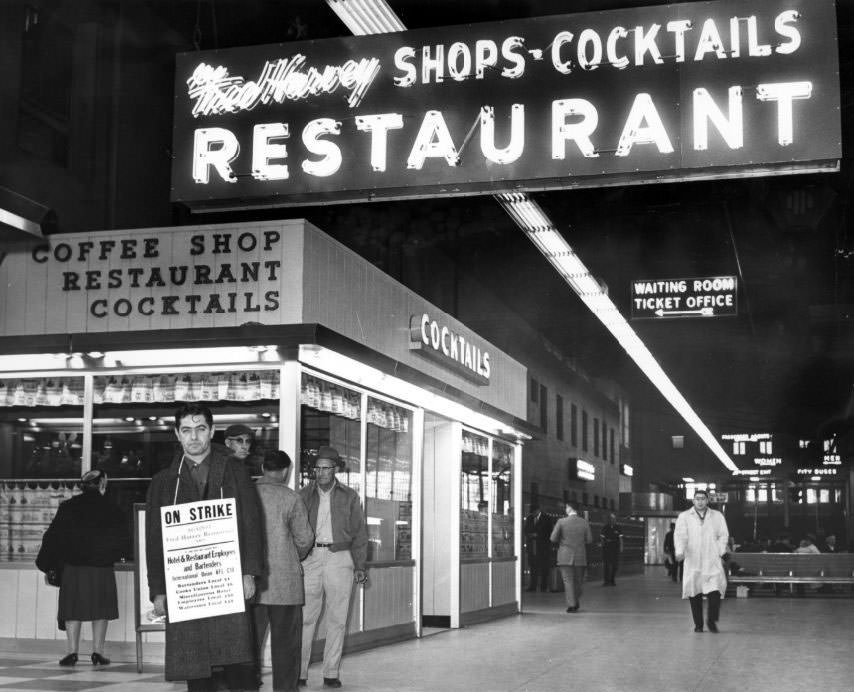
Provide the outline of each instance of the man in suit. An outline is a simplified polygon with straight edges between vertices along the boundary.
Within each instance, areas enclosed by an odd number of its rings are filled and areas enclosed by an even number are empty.
[[[551,542],[558,544],[557,563],[561,570],[565,591],[565,597],[567,605],[566,613],[578,612],[580,605],[580,600],[587,563],[587,546],[593,541],[591,529],[587,520],[579,516],[572,503],[566,502],[566,517],[559,519],[555,525],[550,537]]]
[[[551,517],[541,511],[537,504],[531,504],[531,513],[525,518],[525,534],[528,563],[530,574],[530,579],[527,591],[535,591],[539,582],[539,591],[547,591],[549,574],[552,564],[552,549],[550,538],[552,527]]]

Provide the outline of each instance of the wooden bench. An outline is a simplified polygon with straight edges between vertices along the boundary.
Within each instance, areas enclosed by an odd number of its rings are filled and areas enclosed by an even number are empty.
[[[728,566],[728,579],[730,584],[765,584],[780,585],[785,584],[854,585],[854,553],[830,553],[812,554],[790,553],[748,553],[736,552],[729,555]]]

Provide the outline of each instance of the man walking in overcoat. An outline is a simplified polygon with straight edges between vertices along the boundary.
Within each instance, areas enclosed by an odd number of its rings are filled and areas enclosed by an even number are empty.
[[[703,600],[704,594],[708,601],[706,624],[710,632],[716,633],[721,599],[726,590],[727,581],[722,561],[723,556],[727,553],[729,536],[726,521],[722,513],[708,507],[708,492],[699,488],[694,494],[693,507],[681,513],[677,518],[674,536],[676,561],[684,560],[683,568],[682,597],[689,600],[696,632],[703,632]]]
[[[303,571],[300,564],[314,545],[314,533],[309,523],[306,507],[300,495],[285,484],[292,460],[284,451],[267,450],[262,463],[263,476],[255,482],[262,507],[263,533],[266,539],[267,557],[264,573],[258,581],[256,600],[253,608],[256,648],[256,674],[259,678],[267,629],[270,633],[274,692],[296,692],[300,670],[302,631],[302,613],[304,601]]]
[[[182,448],[169,467],[154,476],[148,491],[146,518],[146,549],[150,597],[157,615],[167,614],[165,660],[165,679],[169,681],[186,680],[189,692],[207,692],[215,689],[212,668],[222,666],[229,690],[255,689],[255,681],[251,678],[253,653],[249,611],[172,623],[168,621],[160,507],[197,502],[208,499],[235,498],[244,596],[248,600],[255,592],[255,577],[261,574],[263,562],[263,542],[260,530],[260,509],[256,490],[242,463],[235,461],[225,447],[211,445],[214,428],[211,410],[190,402],[175,413],[175,431]]]

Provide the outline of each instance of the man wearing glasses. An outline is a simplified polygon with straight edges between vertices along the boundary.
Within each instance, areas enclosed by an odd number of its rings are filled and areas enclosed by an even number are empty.
[[[234,458],[247,465],[254,438],[254,434],[251,428],[242,424],[234,424],[227,427],[224,433],[224,441]]]
[[[337,450],[329,445],[319,448],[314,468],[316,478],[300,491],[308,511],[310,524],[315,533],[315,545],[303,563],[305,594],[302,636],[302,656],[299,685],[306,686],[308,668],[315,628],[325,600],[326,604],[326,633],[322,672],[324,687],[340,688],[339,669],[353,582],[363,584],[366,580],[365,564],[367,556],[367,530],[359,496],[355,491],[339,482],[334,474],[343,467]]]

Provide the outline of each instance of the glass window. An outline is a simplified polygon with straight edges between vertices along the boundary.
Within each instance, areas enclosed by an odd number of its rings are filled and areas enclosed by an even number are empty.
[[[556,405],[555,409],[556,423],[556,438],[562,441],[564,437],[563,402],[562,396],[556,394]]]
[[[313,470],[319,447],[328,445],[334,447],[339,453],[344,468],[336,474],[337,480],[355,490],[362,497],[361,476],[361,432],[360,428],[361,410],[361,393],[309,374],[303,374],[301,390],[301,485],[306,485],[313,477]]]
[[[548,432],[548,400],[547,389],[544,385],[540,385],[540,393],[539,397],[540,401],[540,426],[544,434]]]
[[[571,404],[570,415],[570,441],[573,446],[577,447],[578,442],[577,437],[577,417],[578,410],[576,404]]]
[[[613,427],[610,431],[609,439],[610,445],[610,459],[612,464],[614,464],[616,460],[615,451],[615,437],[614,430]]]
[[[83,399],[84,379],[79,377],[45,377],[22,379],[0,379],[0,478],[9,480],[0,481],[0,562],[11,561],[32,562],[38,553],[43,535],[61,502],[75,495],[81,473],[83,422]]]
[[[581,433],[582,441],[582,451],[588,451],[588,415],[586,411],[582,409]]]
[[[260,463],[265,450],[278,448],[278,422],[279,374],[277,370],[257,371],[104,375],[93,377],[94,392],[91,468],[104,470],[110,479],[107,493],[125,512],[130,528],[134,503],[145,501],[150,478],[161,470],[168,467],[181,451],[174,430],[174,414],[186,402],[196,402],[209,408],[214,418],[214,443],[224,444],[223,433],[229,425],[239,423],[253,429],[253,442],[244,461],[250,475],[261,475]]]
[[[509,557],[514,555],[514,517],[513,496],[513,447],[494,440],[492,459],[492,485],[491,496],[492,522],[492,557]]]
[[[599,456],[599,442],[600,438],[599,419],[594,416],[593,420],[594,456]]]
[[[488,490],[488,442],[487,438],[463,431],[460,498],[461,517],[460,522],[461,556],[468,558],[488,558],[487,531],[489,511]]]
[[[532,377],[530,382],[531,386],[530,393],[530,398],[531,402],[536,403],[538,402],[539,384],[537,380]]]
[[[366,439],[366,479],[365,498],[369,538],[368,559],[374,561],[408,560],[412,557],[412,414],[409,410],[368,397]]]
[[[0,478],[56,478],[79,479],[81,472],[84,379],[79,377],[45,377],[21,379],[0,379]]]
[[[607,423],[603,418],[602,423],[602,457],[604,460],[608,460],[607,439]]]

